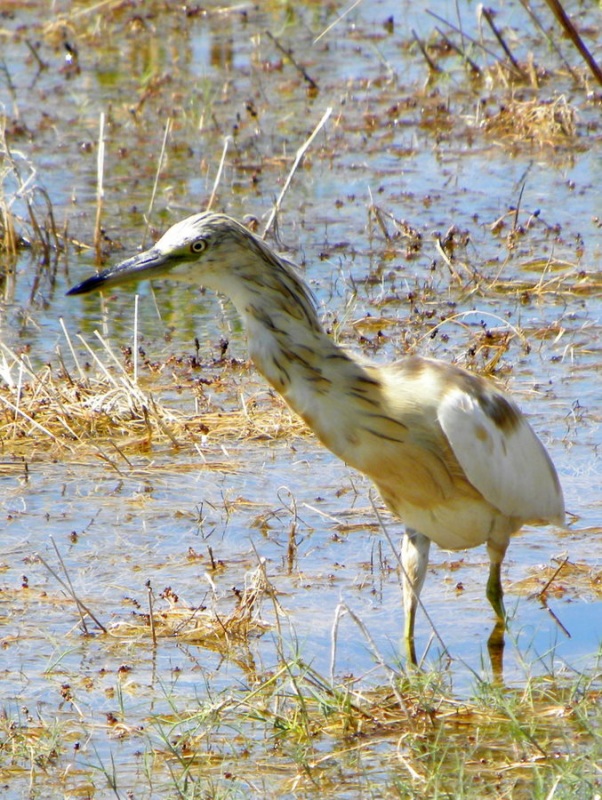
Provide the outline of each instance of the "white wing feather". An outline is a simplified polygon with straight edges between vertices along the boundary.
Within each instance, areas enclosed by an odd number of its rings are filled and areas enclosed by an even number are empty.
[[[476,397],[458,388],[445,395],[438,408],[439,422],[455,454],[469,481],[493,505],[506,515],[519,518],[525,522],[564,522],[564,502],[555,469],[545,449],[521,413],[517,410],[518,419],[515,426],[499,427]]]

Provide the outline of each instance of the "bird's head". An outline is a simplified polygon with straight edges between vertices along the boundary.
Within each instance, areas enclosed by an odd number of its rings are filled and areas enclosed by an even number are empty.
[[[249,253],[268,248],[237,221],[225,215],[204,212],[189,217],[173,225],[151,248],[132,257],[115,266],[111,266],[79,283],[68,291],[68,295],[84,294],[97,290],[148,279],[166,278],[204,286],[228,293],[228,286],[222,285],[240,262],[249,260]]]
[[[320,330],[312,294],[297,274],[293,264],[275,254],[267,244],[237,221],[225,215],[204,212],[187,218],[175,224],[149,249],[90,277],[69,290],[68,295],[84,294],[101,289],[148,279],[167,278],[215,290],[228,296],[243,315],[259,317],[281,313],[303,322],[313,330]]]

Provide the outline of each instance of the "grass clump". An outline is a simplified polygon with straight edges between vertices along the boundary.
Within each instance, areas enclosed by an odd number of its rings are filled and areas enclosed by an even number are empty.
[[[311,797],[372,795],[386,797],[526,798],[596,798],[602,789],[602,777],[597,766],[602,756],[599,676],[573,676],[565,681],[530,680],[519,690],[482,684],[474,696],[461,702],[446,692],[433,691],[433,681],[427,673],[399,677],[395,690],[350,679],[334,685],[315,671],[300,656],[277,662],[264,675],[256,674],[252,685],[228,688],[192,703],[183,701],[176,683],[162,685],[166,709],[149,715],[142,726],[131,724],[131,710],[124,706],[122,719],[109,717],[103,727],[105,735],[135,744],[138,750],[137,797],[202,797],[210,786],[217,796],[243,796],[249,788],[265,797],[302,795]],[[95,741],[101,732],[88,721],[64,720],[52,726],[22,715],[3,719],[0,746],[0,776],[3,781],[20,773],[40,777],[43,772],[53,780],[64,773],[66,795],[105,783],[125,798],[130,779],[112,774],[107,754],[83,744],[82,735]],[[76,690],[65,698],[79,704]],[[64,769],[73,758],[73,772]]]
[[[385,797],[417,797],[504,798],[595,797],[602,784],[596,765],[602,753],[599,695],[591,681],[577,679],[578,692],[565,685],[531,682],[520,691],[488,686],[472,699],[460,702],[446,693],[423,692],[430,679],[425,674],[403,679],[396,690],[405,685],[402,707],[390,689],[355,687],[352,681],[335,686],[314,672],[301,658],[286,662],[248,691],[220,698],[212,709],[153,719],[152,726],[159,739],[154,756],[176,765],[190,785],[201,780],[208,770],[219,782],[232,770],[238,781],[260,782],[269,775],[271,792],[287,794],[301,791],[308,796],[323,796],[335,792],[337,797],[369,793]],[[271,763],[265,761],[266,741],[270,743]]]
[[[99,355],[81,338],[91,361],[81,365],[65,329],[70,350],[76,362],[76,368],[68,368],[60,352],[58,368],[48,364],[37,370],[26,355],[19,355],[0,342],[0,434],[4,453],[18,459],[36,460],[45,457],[94,455],[110,462],[118,455],[127,462],[126,454],[145,453],[158,446],[211,446],[225,440],[272,439],[306,433],[305,426],[288,411],[280,400],[268,396],[261,404],[249,402],[233,411],[220,410],[205,399],[201,385],[191,376],[180,375],[171,380],[149,371],[137,381],[115,353],[108,342],[100,337],[102,348]],[[159,391],[172,397],[185,391],[193,405],[186,410],[178,410],[175,403],[163,403],[158,395]],[[32,435],[36,444],[32,450]]]
[[[503,104],[497,112],[486,115],[481,124],[481,128],[490,136],[507,144],[520,142],[522,144],[530,142],[539,147],[567,144],[576,134],[576,112],[563,95],[552,100],[543,102],[537,98],[526,100],[511,100]]]

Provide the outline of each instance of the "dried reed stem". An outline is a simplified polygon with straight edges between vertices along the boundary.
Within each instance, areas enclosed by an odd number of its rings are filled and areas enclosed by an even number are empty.
[[[172,126],[172,119],[168,118],[165,126],[161,149],[156,169],[152,192],[146,217],[146,227],[143,238],[142,246],[144,250],[146,246],[146,240],[150,225],[150,221],[158,187],[158,184],[163,163],[168,139]]]
[[[325,124],[332,112],[332,107],[328,107],[321,119],[307,140],[297,151],[293,165],[288,175],[282,190],[273,207],[263,232],[262,237],[264,239],[272,227],[279,211],[283,199],[292,181],[293,176],[300,165],[306,152],[319,132]]]
[[[206,209],[208,212],[211,208],[215,198],[223,170],[226,154],[230,143],[231,137],[227,136],[225,138],[220,162],[210,197]]]
[[[104,198],[104,166],[105,144],[104,132],[105,120],[105,114],[101,111],[99,121],[99,132],[97,162],[97,196],[96,215],[94,233],[94,243],[96,259],[96,266],[102,265],[102,240],[101,221]]]
[[[73,586],[65,564],[61,554],[52,536],[51,535],[50,540],[58,559],[66,579],[64,581],[60,576],[46,561],[43,557],[37,554],[37,557],[44,566],[50,573],[67,592],[71,597],[75,603],[79,613],[82,626],[85,632],[88,633],[87,627],[85,622],[84,611],[106,635],[107,629],[94,614],[78,597]]]
[[[578,50],[588,66],[593,75],[601,86],[602,84],[602,71],[586,46],[569,16],[565,12],[563,7],[559,0],[545,0],[566,34],[571,41]]]

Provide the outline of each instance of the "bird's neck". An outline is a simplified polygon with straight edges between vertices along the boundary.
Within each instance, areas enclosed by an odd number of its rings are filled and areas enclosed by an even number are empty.
[[[269,382],[284,398],[289,406],[303,418],[325,444],[338,455],[342,455],[345,442],[338,442],[339,432],[344,427],[339,417],[341,405],[338,401],[348,385],[363,372],[363,368],[332,340],[315,319],[313,325],[308,325],[305,319],[280,311],[266,310],[247,308],[245,313],[250,355],[257,368]]]
[[[215,272],[210,287],[227,294],[242,317],[246,328],[250,355],[257,368],[274,388],[283,396],[289,406],[302,417],[327,447],[342,458],[347,458],[349,431],[357,424],[355,404],[349,402],[349,394],[372,381],[366,374],[365,368],[338,346],[322,328],[309,289],[302,283],[291,265],[266,250],[260,262],[242,259],[227,272]],[[270,259],[269,270],[262,262]],[[232,270],[237,280],[231,279]]]

